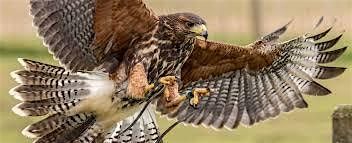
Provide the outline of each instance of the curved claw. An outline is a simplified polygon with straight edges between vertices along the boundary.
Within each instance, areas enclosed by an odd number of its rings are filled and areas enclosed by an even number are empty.
[[[166,77],[161,77],[159,80],[159,82],[165,85],[174,85],[172,84],[176,83],[177,79],[176,76],[164,76]]]
[[[146,85],[144,88],[144,93],[146,94],[150,91],[156,86],[152,83],[153,84]]]
[[[202,96],[208,96],[210,92],[211,91],[207,88],[195,88],[196,89],[193,89],[192,93],[193,97],[190,99],[190,104],[194,107],[196,108],[199,103],[199,98]]]
[[[166,77],[161,77],[158,81],[166,87],[164,90],[164,97],[165,97],[167,102],[174,100],[172,99],[176,97],[177,97],[178,93],[178,87],[177,80],[176,76],[164,76]]]

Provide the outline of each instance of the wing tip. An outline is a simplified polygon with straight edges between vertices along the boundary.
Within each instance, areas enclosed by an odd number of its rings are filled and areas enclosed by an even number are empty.
[[[291,24],[292,24],[295,19],[296,18],[291,18],[291,20],[284,26],[287,27]]]
[[[306,94],[314,96],[326,96],[331,94],[332,93],[331,90],[330,90],[327,88],[317,83],[313,83],[315,84],[311,84],[311,86],[305,91],[303,92]]]
[[[313,39],[311,40],[316,41],[324,37],[333,29],[334,25],[331,25],[331,26],[322,32],[318,33],[319,34],[312,35],[306,38],[311,39]]]
[[[346,67],[335,67],[335,72],[333,76],[329,78],[334,78],[339,76],[344,73],[347,69]]]
[[[315,78],[324,80],[326,79],[330,79],[335,78],[339,76],[344,73],[347,69],[348,68],[342,67],[326,67],[322,66],[326,69],[326,71],[325,75],[323,75],[320,77],[315,77]]]
[[[332,40],[336,40],[336,43],[341,39],[345,32],[345,30],[343,31],[335,38]]]
[[[320,26],[324,19],[324,16],[321,16],[316,24],[315,23],[314,29],[318,28]]]
[[[344,53],[345,53],[348,47],[349,46],[344,46],[344,47],[336,50],[339,54],[339,56],[338,57]]]

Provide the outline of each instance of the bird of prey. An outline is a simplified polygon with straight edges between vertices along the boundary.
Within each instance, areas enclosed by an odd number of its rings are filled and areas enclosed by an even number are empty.
[[[25,69],[16,71],[11,74],[19,84],[9,92],[21,102],[12,109],[19,116],[43,116],[43,119],[26,127],[21,133],[31,138],[35,138],[35,143],[63,143],[67,142],[84,143],[102,142],[106,143],[139,142],[153,142],[160,136],[154,116],[154,109],[149,107],[135,124],[132,123],[148,97],[146,95],[156,89],[153,84],[164,85],[163,94],[155,99],[153,104],[158,112],[188,124],[211,126],[215,128],[236,128],[240,123],[250,125],[292,110],[296,108],[306,108],[307,104],[301,94],[322,96],[331,93],[328,89],[317,83],[314,79],[328,79],[340,75],[346,69],[341,67],[328,67],[320,64],[331,62],[338,58],[347,48],[328,51],[342,36],[322,42],[316,42],[329,32],[331,28],[319,34],[307,34],[285,42],[278,42],[279,36],[286,31],[287,25],[247,46],[239,46],[209,41],[206,23],[201,17],[191,13],[178,13],[158,16],[140,0],[30,0],[30,7],[34,25],[38,28],[38,35],[43,38],[44,44],[63,67],[46,64],[26,59],[18,59]]]

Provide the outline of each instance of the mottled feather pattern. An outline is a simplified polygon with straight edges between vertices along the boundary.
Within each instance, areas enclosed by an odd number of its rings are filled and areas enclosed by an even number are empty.
[[[289,112],[296,108],[305,108],[309,105],[304,101],[302,94],[315,95],[321,96],[330,94],[332,92],[318,83],[313,79],[328,79],[333,78],[343,73],[346,68],[338,67],[329,67],[320,64],[330,63],[334,61],[345,52],[346,47],[335,50],[326,51],[334,46],[341,37],[341,35],[331,40],[320,42],[315,41],[324,37],[332,28],[312,36],[302,36],[282,43],[276,42],[277,38],[287,29],[286,26],[262,38],[267,41],[260,42],[260,40],[241,51],[237,46],[232,47],[210,42],[199,42],[202,44],[211,44],[207,47],[200,45],[201,48],[212,48],[211,50],[216,51],[216,48],[222,48],[230,51],[226,56],[232,55],[232,50],[245,54],[250,53],[256,53],[255,49],[261,52],[259,57],[248,58],[248,63],[241,64],[240,62],[246,62],[246,60],[238,61],[238,65],[233,67],[233,71],[226,72],[218,75],[216,70],[209,67],[214,66],[220,70],[232,59],[224,60],[223,65],[213,65],[211,63],[206,63],[205,58],[199,57],[190,57],[192,62],[186,63],[186,66],[193,66],[193,70],[204,69],[210,69],[208,74],[214,74],[207,78],[188,82],[192,75],[185,73],[187,79],[182,79],[187,82],[181,91],[182,94],[186,94],[196,88],[207,88],[211,89],[210,95],[202,97],[199,105],[195,108],[191,106],[186,102],[180,105],[178,109],[168,114],[169,118],[185,119],[185,123],[196,125],[203,124],[217,129],[225,127],[229,129],[237,128],[240,123],[244,125],[249,126],[261,121],[278,116],[282,112]],[[259,68],[249,64],[256,64],[256,58],[271,60],[264,64],[258,64]],[[193,72],[190,67],[186,67],[185,70]],[[242,59],[234,58],[233,62]],[[253,55],[246,55],[249,57]],[[190,114],[193,116],[186,116]]]

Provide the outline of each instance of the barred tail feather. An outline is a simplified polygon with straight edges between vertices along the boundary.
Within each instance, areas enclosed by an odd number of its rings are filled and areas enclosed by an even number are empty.
[[[102,73],[84,72],[70,73],[62,68],[33,61],[25,59],[19,59],[20,63],[25,67],[25,70],[19,70],[11,73],[11,75],[20,85],[10,90],[11,95],[23,102],[15,106],[12,110],[17,114],[23,116],[41,116],[49,114],[62,113],[69,111],[73,107],[86,98],[90,96],[98,95],[102,91],[106,90],[112,92],[114,84],[113,82],[109,80],[108,75]]]
[[[80,138],[85,135],[86,132],[93,126],[96,121],[94,116],[88,115],[77,115],[73,116],[65,117],[67,119],[55,129],[42,136],[38,136],[40,137],[33,142],[37,143],[59,143],[74,142],[75,140]]]
[[[73,141],[73,143],[93,143],[98,142],[98,140],[102,140],[103,139],[102,136],[103,130],[98,124],[94,124],[94,122],[92,122],[90,126],[85,126],[83,127],[87,127],[89,128],[85,128],[83,133],[81,134],[80,135],[78,138]],[[100,141],[100,143],[101,142],[103,141]]]
[[[39,101],[41,100],[52,99],[60,101],[74,99],[72,98],[78,99],[82,98],[89,94],[89,89],[71,89],[65,88],[55,87],[48,85],[20,85],[20,86],[13,88],[10,92],[11,95],[14,95],[14,99],[15,98],[21,101]]]
[[[80,107],[82,101],[106,95],[112,95],[114,88],[114,82],[110,80],[107,74],[98,72],[81,72],[71,73],[63,68],[42,63],[26,59],[19,59],[19,61],[24,68],[25,69],[12,72],[11,75],[20,85],[10,90],[10,94],[22,102],[13,107],[13,112],[21,116],[47,116],[43,119],[26,127],[22,132],[26,136],[32,138],[36,138],[35,143],[52,143],[75,142],[80,142],[84,143],[93,142],[103,137],[101,134],[103,129],[98,126],[95,113],[89,113],[93,111],[84,110],[86,107],[81,111],[74,107]]]
[[[24,102],[20,103],[13,107],[12,109],[14,112],[15,113],[21,116],[42,116],[46,115],[50,113],[51,114],[60,113],[68,111],[77,104],[78,104],[79,100],[75,100],[67,102],[61,103],[50,103],[50,100],[40,100],[42,101]]]
[[[106,137],[105,135],[105,139],[104,143],[125,143],[136,142],[153,143],[158,139],[159,135],[159,131],[158,127],[156,123],[155,115],[151,108],[149,106],[146,111],[142,114],[141,118],[131,128],[124,133],[120,133],[127,128],[135,119],[138,114],[138,113],[124,120],[117,123],[116,125]]]
[[[78,114],[71,116],[67,116],[63,114],[54,114],[44,119],[32,124],[28,126],[24,129],[22,130],[22,134],[26,136],[31,138],[35,138],[47,136],[51,133],[56,132],[56,133],[63,128],[74,128],[80,124],[93,117],[93,115],[88,113],[80,113],[82,114]]]
[[[22,130],[22,134],[30,138],[35,138],[43,136],[51,132],[56,129],[61,125],[64,123],[67,118],[65,115],[60,114],[56,114],[49,116],[42,120],[32,124],[28,126]]]

